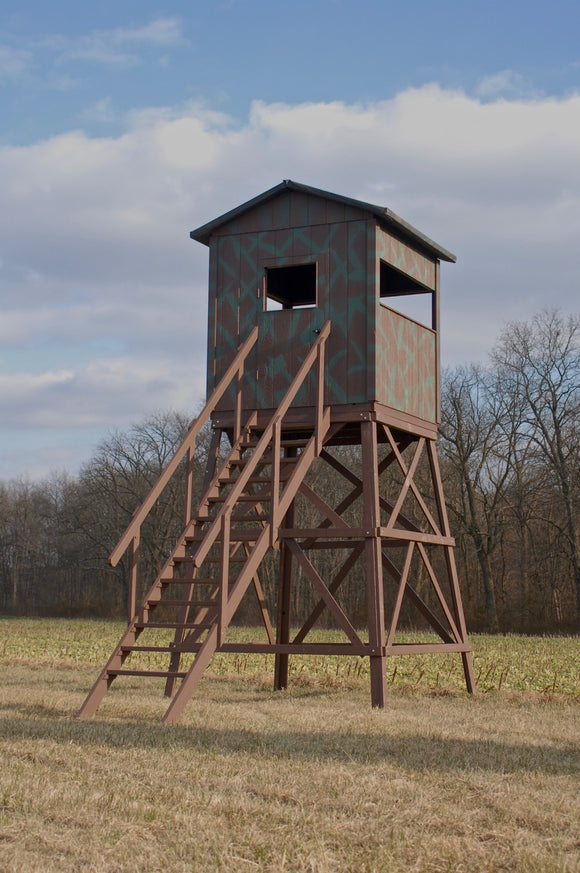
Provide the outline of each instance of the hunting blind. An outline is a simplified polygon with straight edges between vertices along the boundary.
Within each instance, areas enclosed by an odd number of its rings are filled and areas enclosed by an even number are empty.
[[[457,653],[462,659],[467,690],[474,691],[473,670],[436,447],[440,407],[439,322],[439,266],[456,258],[387,209],[287,180],[192,232],[190,237],[210,247],[207,376],[207,404],[109,558],[113,566],[130,550],[129,625],[79,712],[85,718],[95,712],[112,681],[124,675],[162,677],[171,701],[164,718],[171,723],[178,718],[215,652],[274,654],[274,685],[280,690],[289,684],[289,655],[313,654],[369,657],[371,705],[384,707],[386,692],[386,659],[397,654]],[[137,602],[140,532],[144,519],[173,475],[185,475],[183,531],[139,606]],[[253,642],[232,641],[227,629],[249,596],[255,598],[260,624]],[[201,498],[194,502],[193,462],[197,436],[209,421],[212,435]],[[312,591],[306,616],[291,613],[297,581]],[[423,634],[401,639],[399,628],[403,618]],[[265,586],[262,574],[265,561],[276,568],[274,583]],[[355,617],[348,611],[353,585],[362,604]],[[340,632],[322,639],[315,631],[330,624]],[[408,303],[423,302],[420,320],[411,316]],[[328,476],[341,485],[330,489]]]

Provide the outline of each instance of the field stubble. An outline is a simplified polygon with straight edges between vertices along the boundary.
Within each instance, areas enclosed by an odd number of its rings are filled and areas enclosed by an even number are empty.
[[[390,699],[384,711],[370,709],[365,662],[346,659],[301,659],[293,664],[291,689],[276,694],[271,691],[271,663],[263,658],[217,657],[177,726],[160,724],[166,704],[158,681],[129,679],[111,690],[94,721],[78,722],[73,716],[117,638],[121,625],[107,622],[0,620],[0,659],[2,663],[0,741],[0,871],[109,873],[211,871],[278,871],[290,873],[381,873],[405,871],[555,871],[580,871],[580,805],[578,787],[578,639],[474,638],[482,693],[472,700],[461,688],[460,672],[436,659],[399,659],[389,663]]]

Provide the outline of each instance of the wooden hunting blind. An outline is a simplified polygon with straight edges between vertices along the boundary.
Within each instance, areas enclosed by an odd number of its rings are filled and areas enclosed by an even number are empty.
[[[215,651],[273,653],[276,689],[287,687],[290,655],[321,654],[369,657],[372,705],[382,707],[386,697],[386,658],[399,653],[460,653],[468,691],[474,691],[473,671],[436,448],[440,403],[439,346],[439,264],[456,258],[387,209],[289,181],[284,182],[190,233],[210,249],[207,379],[207,404],[110,557],[113,566],[130,549],[129,626],[79,712],[83,717],[94,713],[111,682],[123,675],[161,676],[171,701],[164,720],[176,721]],[[183,531],[139,607],[137,602],[140,525],[173,475],[185,474]],[[253,642],[233,641],[227,630],[250,593],[256,599],[261,629]],[[193,462],[197,436],[208,421],[213,435],[200,499],[194,502]],[[312,591],[307,617],[292,615],[293,594],[298,579]],[[412,612],[421,640],[401,638],[398,624]],[[405,314],[405,301],[420,297],[427,302],[423,321]],[[356,587],[363,611],[350,616],[344,590]],[[266,560],[276,565],[276,581],[267,591],[260,574]],[[339,632],[322,640],[314,631],[329,620]],[[340,482],[338,489],[328,485],[329,475]]]

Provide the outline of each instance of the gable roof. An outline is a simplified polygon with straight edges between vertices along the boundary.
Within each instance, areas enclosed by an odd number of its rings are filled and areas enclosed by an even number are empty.
[[[236,219],[246,212],[287,191],[295,191],[335,201],[367,212],[372,215],[383,225],[396,231],[440,260],[455,262],[456,256],[439,245],[387,208],[354,199],[289,180],[285,180],[273,187],[196,229],[191,231],[190,238],[209,246],[211,235],[222,226]]]

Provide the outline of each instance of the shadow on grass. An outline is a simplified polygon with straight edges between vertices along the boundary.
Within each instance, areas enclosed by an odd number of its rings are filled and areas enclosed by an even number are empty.
[[[27,708],[14,705],[12,709],[27,710],[27,717],[0,717],[0,741],[39,740],[57,743],[71,743],[108,750],[139,749],[186,751],[193,755],[242,755],[300,760],[353,762],[358,765],[389,763],[417,772],[455,771],[460,772],[482,771],[509,774],[537,772],[546,775],[570,775],[579,769],[579,750],[572,744],[558,746],[440,737],[433,730],[424,735],[417,733],[394,737],[388,733],[372,734],[351,729],[345,732],[322,726],[321,730],[273,729],[262,731],[233,727],[169,726],[145,719],[79,721],[56,708],[37,705]]]

